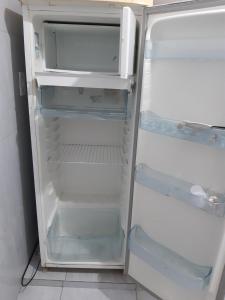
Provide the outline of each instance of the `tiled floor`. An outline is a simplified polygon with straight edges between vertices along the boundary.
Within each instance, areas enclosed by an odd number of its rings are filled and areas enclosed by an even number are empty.
[[[44,271],[40,268],[31,283],[27,288],[22,288],[19,295],[18,300],[140,300],[142,299],[137,296],[137,286],[133,279],[128,276],[124,276],[121,271],[117,270],[113,271],[92,271],[84,270],[75,272],[71,271],[55,270]],[[33,259],[24,278],[29,279],[32,275],[39,260],[39,256],[37,254]],[[156,300],[149,295],[149,298],[142,298],[148,300]]]
[[[79,299],[82,300],[90,299],[95,300],[136,300],[136,291],[123,290],[113,289],[90,289],[86,288],[80,289],[68,288],[64,288],[62,294],[61,300],[68,300],[66,299],[75,300]]]
[[[29,286],[26,288],[21,290],[21,291],[18,297],[18,300],[60,300],[60,299],[62,292],[62,287],[50,287],[44,286],[46,287],[40,286]]]
[[[43,272],[40,269],[29,287],[21,289],[18,299],[19,300],[84,300],[137,300],[136,295],[136,285],[131,278],[122,275],[119,271],[105,272],[94,272],[82,271],[74,273],[72,272],[53,271]],[[32,266],[29,269],[29,275],[32,274]]]
[[[122,290],[114,289],[80,288],[52,287],[42,286],[30,286],[25,289],[21,291],[19,295],[18,300],[136,300],[136,290]]]

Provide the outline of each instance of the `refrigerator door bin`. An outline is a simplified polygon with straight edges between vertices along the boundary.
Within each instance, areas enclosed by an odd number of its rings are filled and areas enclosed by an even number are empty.
[[[165,118],[162,118],[150,111],[146,111],[141,113],[140,124],[140,128],[153,133],[171,137],[205,145],[217,148],[225,149],[225,128],[221,127],[212,126],[184,121],[177,121]]]
[[[195,207],[203,210],[210,214],[215,215],[219,217],[223,217],[225,213],[225,196],[219,193],[214,192],[208,189],[205,189],[198,185],[190,183],[178,178],[176,178],[170,175],[164,174],[158,171],[151,169],[147,165],[143,164],[139,164],[136,169],[136,181],[140,184],[145,186],[155,191],[168,197],[173,197],[178,200],[184,201],[186,203]]]
[[[208,283],[212,272],[212,268],[207,266],[200,266],[189,261],[183,257],[160,244],[147,235],[141,227],[135,224],[131,230],[129,238],[129,247],[131,252],[135,255],[139,257],[146,262],[153,268],[162,274],[167,277],[186,288],[197,289],[203,289]]]
[[[75,261],[78,262],[100,262],[109,261],[119,262],[122,254],[124,234],[120,224],[120,215],[118,209],[96,209],[78,208],[74,209],[64,207],[60,207],[57,211],[52,223],[48,231],[48,255],[50,259],[63,262]]]

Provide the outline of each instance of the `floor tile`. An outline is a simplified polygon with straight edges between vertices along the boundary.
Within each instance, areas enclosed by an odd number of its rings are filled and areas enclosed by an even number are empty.
[[[134,281],[128,276],[123,275],[121,271],[103,271],[95,272],[85,271],[82,271],[78,272],[68,272],[66,275],[66,281],[70,281],[87,282],[98,282],[117,283],[134,283]]]
[[[113,300],[136,300],[136,291],[124,290],[120,290],[100,289],[90,289],[84,288],[86,289],[80,288],[63,288],[62,297],[61,295],[61,300]]]
[[[54,271],[50,270],[46,271],[43,271],[40,267],[36,274],[34,278],[36,280],[57,280],[64,281],[66,277],[66,272],[60,271],[61,270]],[[36,264],[32,265],[30,265],[25,275],[25,279],[29,279],[31,277],[35,270],[36,266]]]
[[[58,271],[45,271],[43,272],[42,270],[38,270],[37,274],[35,275],[35,279],[44,280],[63,280],[61,281],[65,280],[66,276],[66,272]]]
[[[36,280],[51,280],[51,281],[55,280],[60,281],[64,281],[66,277],[66,272],[59,270],[55,271],[54,269],[48,269],[45,271],[43,271],[39,266],[39,269],[36,274],[34,278]],[[31,262],[25,275],[25,279],[29,279],[35,271],[39,261],[40,261],[40,257],[38,251],[33,257]]]
[[[137,293],[137,300],[157,300],[157,298],[156,298],[146,291],[144,290],[139,290],[138,288]]]
[[[110,289],[127,290],[136,290],[136,284],[124,283],[120,283],[102,282],[94,282],[76,281],[64,281],[63,283],[63,287],[82,288],[87,288],[106,289]],[[52,282],[54,282],[53,280]]]
[[[56,287],[63,287],[63,283],[66,281],[56,280],[52,280],[38,279],[34,279],[30,284],[30,285],[35,286],[41,286]]]
[[[60,300],[61,292],[62,294],[62,288],[56,287],[52,287],[34,286],[28,286],[28,287],[22,290],[21,291],[18,297],[18,300]]]

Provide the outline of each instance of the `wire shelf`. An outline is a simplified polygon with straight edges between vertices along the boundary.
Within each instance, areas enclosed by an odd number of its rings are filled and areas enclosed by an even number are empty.
[[[107,145],[95,145],[73,144],[62,144],[59,149],[59,159],[54,156],[49,158],[49,161],[58,161],[64,163],[69,163],[90,164],[101,164],[122,165],[122,156],[123,152],[121,146]]]

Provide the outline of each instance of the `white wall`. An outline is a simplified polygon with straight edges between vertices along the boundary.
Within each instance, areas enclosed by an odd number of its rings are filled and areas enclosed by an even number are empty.
[[[18,71],[24,71],[24,58],[21,10],[19,0],[0,0],[0,299],[9,300],[16,300],[19,289],[19,280],[24,269],[31,250],[36,239],[36,221],[33,186],[28,115],[27,110],[27,98],[19,96],[18,79]]]

